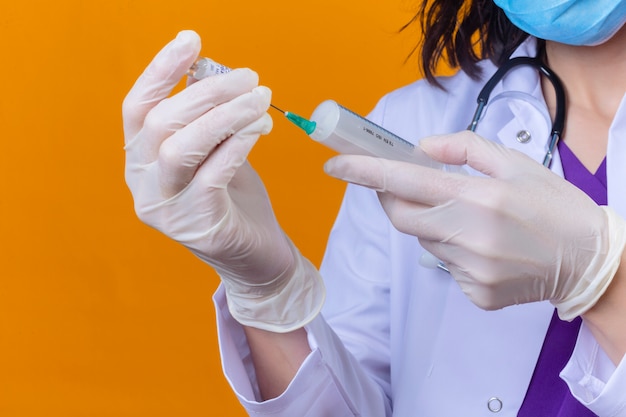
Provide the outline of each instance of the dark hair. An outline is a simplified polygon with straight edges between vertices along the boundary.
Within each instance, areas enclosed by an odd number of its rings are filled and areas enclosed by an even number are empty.
[[[497,65],[504,63],[515,49],[527,38],[528,34],[514,26],[499,7],[494,4],[493,0],[422,0],[422,4],[414,17],[401,30],[406,28],[416,22],[420,22],[423,35],[421,43],[412,50],[411,55],[421,48],[421,67],[427,80],[432,84],[440,86],[435,77],[435,71],[442,60],[454,68],[459,68],[475,79],[480,76],[479,60],[490,59]]]

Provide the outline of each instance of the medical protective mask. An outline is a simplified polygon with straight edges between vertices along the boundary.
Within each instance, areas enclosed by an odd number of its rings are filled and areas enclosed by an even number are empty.
[[[573,45],[595,45],[603,43],[612,37],[626,22],[626,0],[494,0],[495,4],[501,8],[514,25],[526,32],[536,37],[561,43]]]

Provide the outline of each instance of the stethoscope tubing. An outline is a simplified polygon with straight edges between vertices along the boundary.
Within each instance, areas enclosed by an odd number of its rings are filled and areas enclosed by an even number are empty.
[[[566,101],[564,88],[562,83],[557,74],[544,64],[541,59],[534,57],[517,57],[509,60],[498,69],[494,74],[486,83],[480,92],[477,98],[477,107],[471,122],[468,127],[468,130],[475,131],[486,106],[492,91],[495,87],[504,77],[508,73],[513,69],[521,65],[531,66],[535,68],[550,81],[555,91],[556,101],[556,110],[554,119],[552,122],[551,132],[547,147],[547,151],[543,161],[544,166],[549,167],[553,157],[555,149],[561,137],[565,123],[566,107]]]

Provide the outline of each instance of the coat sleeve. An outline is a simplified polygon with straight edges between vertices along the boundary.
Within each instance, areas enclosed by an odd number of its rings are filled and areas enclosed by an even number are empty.
[[[336,221],[331,232],[323,263],[320,269],[328,290],[323,313],[306,327],[311,352],[284,393],[275,399],[260,402],[258,389],[249,351],[242,328],[229,314],[223,290],[219,289],[214,298],[217,311],[219,342],[224,372],[240,402],[251,416],[373,416],[391,416],[389,346],[389,317],[390,311],[389,288],[389,223],[374,192],[360,187],[349,185]],[[385,105],[379,104],[376,109],[382,109]],[[378,121],[374,110],[374,120]]]
[[[267,401],[260,401],[254,371],[242,327],[229,315],[223,289],[220,288],[214,298],[218,312],[218,329],[223,370],[231,386],[240,402],[250,416],[306,416],[313,417],[330,415],[339,417],[368,416],[391,416],[390,406],[381,389],[365,372],[321,316],[319,316],[306,327],[312,351],[306,359],[285,392],[278,397]]]
[[[626,417],[626,357],[622,358],[617,368],[606,355],[589,330],[583,322],[573,354],[560,375],[569,386],[570,390],[576,399],[600,417]]]
[[[568,384],[572,393],[579,401],[601,417],[626,417],[626,357],[623,357],[617,368],[607,356],[583,322],[575,348],[571,358],[560,375]],[[624,196],[624,184],[622,179],[626,177],[626,165],[623,161],[626,154],[626,107],[626,99],[624,99],[609,132],[609,140],[606,157],[608,184],[608,204],[625,219],[626,217],[626,200]]]

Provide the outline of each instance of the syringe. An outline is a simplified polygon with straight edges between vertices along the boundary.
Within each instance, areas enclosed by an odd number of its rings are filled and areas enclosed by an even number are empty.
[[[367,155],[413,163],[432,168],[443,169],[445,165],[428,157],[420,148],[331,100],[327,100],[321,103],[314,111],[310,120],[272,105],[276,109],[281,112],[294,124],[303,130],[314,140],[342,154],[354,154]],[[189,77],[200,79],[213,75],[229,72],[231,69],[208,58],[199,58],[192,66],[188,72]]]

